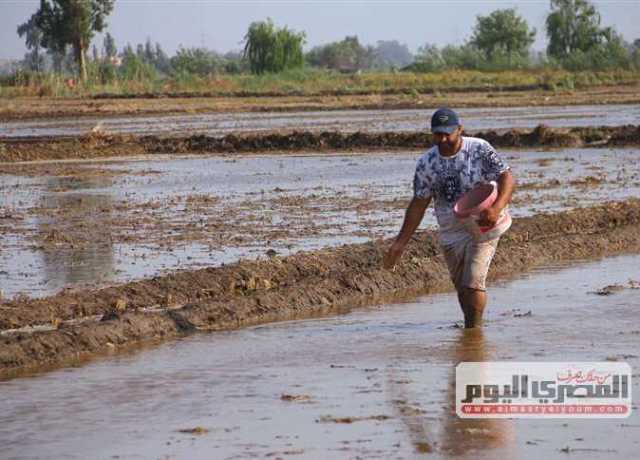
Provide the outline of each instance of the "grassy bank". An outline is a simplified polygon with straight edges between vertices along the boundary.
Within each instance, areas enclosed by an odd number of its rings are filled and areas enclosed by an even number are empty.
[[[606,85],[640,84],[640,72],[628,71],[572,72],[561,70],[532,70],[491,72],[471,71],[451,71],[427,73],[399,72],[367,72],[359,74],[342,74],[334,72],[303,70],[259,76],[249,75],[212,75],[208,77],[185,75],[176,78],[127,80],[117,79],[107,84],[92,82],[71,87],[67,77],[52,74],[42,75],[17,76],[0,80],[0,98],[37,96],[44,97],[130,97],[155,95],[206,96],[309,96],[375,94],[437,94],[445,91],[450,92],[516,90],[571,90]]]

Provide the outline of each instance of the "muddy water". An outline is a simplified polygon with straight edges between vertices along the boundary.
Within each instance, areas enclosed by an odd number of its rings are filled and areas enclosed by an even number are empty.
[[[0,137],[64,136],[83,134],[96,127],[108,132],[158,134],[165,133],[204,133],[210,135],[223,135],[232,132],[249,132],[269,130],[354,131],[415,131],[424,130],[433,108],[420,110],[384,110],[312,112],[275,113],[222,113],[153,117],[121,117],[42,120],[9,122],[0,126]],[[636,124],[640,118],[640,105],[584,105],[586,106],[528,107],[477,109],[460,109],[460,115],[467,130],[479,130],[509,128],[531,128],[543,123],[553,127],[596,126],[617,126],[627,124]]]
[[[454,365],[459,362],[485,360],[576,361],[623,360],[638,368],[637,290],[626,288],[604,297],[592,293],[609,284],[627,285],[629,278],[639,279],[640,256],[625,256],[572,267],[551,267],[492,287],[486,327],[481,335],[451,327],[461,317],[453,295],[427,296],[408,303],[378,306],[320,319],[279,323],[226,333],[204,334],[125,356],[101,359],[85,366],[0,383],[0,438],[4,458],[251,458],[256,457],[351,458],[413,458],[430,449],[434,458],[567,458],[565,449],[584,458],[634,458],[640,444],[637,405],[627,420],[523,420],[479,421],[458,419],[451,413]],[[201,435],[180,432],[201,426]],[[634,372],[633,391],[638,392],[638,378]],[[336,423],[340,418],[350,418],[352,423]],[[297,397],[294,401],[283,400],[282,395]]]
[[[281,254],[389,236],[398,231],[411,191],[411,180],[418,152],[341,155],[264,156],[172,158],[111,163],[72,163],[80,169],[70,175],[42,175],[38,177],[0,176],[0,287],[6,298],[17,295],[40,296],[78,285],[101,285],[149,276],[171,270],[223,264],[244,257],[261,257],[271,248]],[[555,211],[640,195],[640,173],[633,166],[637,161],[638,149],[600,150],[592,149],[541,152],[504,151],[520,184],[512,208],[515,217],[545,211]],[[118,175],[84,176],[81,170],[98,167]],[[189,199],[213,198],[199,207],[190,207]],[[434,218],[430,210],[422,226],[434,225]]]

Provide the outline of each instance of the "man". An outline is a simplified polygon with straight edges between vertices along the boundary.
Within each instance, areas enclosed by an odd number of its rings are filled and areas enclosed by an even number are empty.
[[[449,108],[441,108],[433,114],[431,121],[434,145],[422,155],[417,164],[414,180],[414,196],[409,205],[399,234],[385,255],[384,268],[394,268],[412,235],[419,225],[432,198],[439,227],[439,238],[464,317],[465,328],[480,327],[486,302],[485,282],[490,263],[495,253],[499,238],[486,241],[473,237],[465,225],[453,215],[453,208],[457,200],[476,185],[483,182],[496,181],[498,185],[498,196],[492,206],[481,214],[478,224],[484,227],[493,227],[500,218],[511,198],[514,182],[510,169],[489,143],[481,139],[462,136],[463,128],[456,113]]]

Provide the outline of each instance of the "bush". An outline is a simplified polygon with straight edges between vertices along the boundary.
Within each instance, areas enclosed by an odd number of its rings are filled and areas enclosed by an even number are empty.
[[[151,64],[143,62],[144,61],[134,54],[125,54],[122,59],[122,63],[118,70],[119,77],[125,80],[141,82],[144,81],[154,81],[157,77],[157,72],[155,67]]]
[[[202,48],[179,48],[175,56],[170,59],[171,65],[175,75],[188,73],[200,76],[205,76],[215,74],[221,72],[225,63],[222,57],[216,53]]]

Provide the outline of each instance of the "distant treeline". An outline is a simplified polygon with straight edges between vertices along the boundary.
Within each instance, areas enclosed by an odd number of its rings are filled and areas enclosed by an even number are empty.
[[[24,38],[29,51],[14,71],[13,78],[3,79],[4,84],[18,84],[30,80],[34,74],[55,73],[61,75],[77,75],[90,83],[107,84],[120,80],[155,80],[169,78],[179,80],[223,74],[272,73],[308,68],[350,73],[371,70],[403,70],[417,72],[434,72],[453,69],[486,71],[543,68],[572,70],[640,70],[640,38],[629,44],[614,28],[601,26],[601,18],[595,7],[586,0],[551,0],[551,9],[546,19],[545,30],[548,41],[546,52],[532,52],[531,47],[537,33],[514,9],[499,9],[486,16],[479,16],[469,38],[464,44],[440,47],[426,43],[414,56],[406,45],[394,40],[380,41],[373,45],[362,44],[356,36],[347,36],[343,40],[315,47],[304,53],[305,33],[278,27],[269,19],[250,24],[244,39],[244,49],[223,54],[204,48],[181,48],[172,56],[168,56],[159,43],[148,40],[143,44],[118,46],[113,36],[107,32],[102,43],[90,45],[94,33],[105,30],[107,17],[112,11],[114,0],[77,1],[83,8],[66,9],[63,0],[43,0],[37,12],[17,28],[17,33]],[[84,24],[85,30],[69,29],[71,23]],[[87,20],[72,21],[80,14]]]

